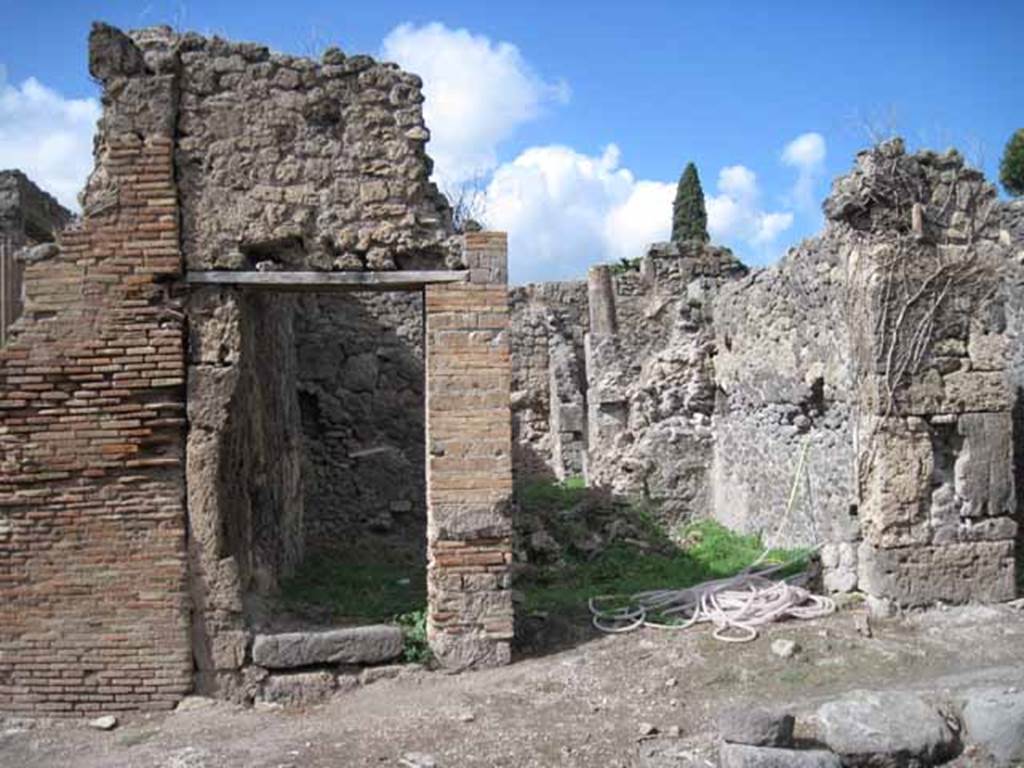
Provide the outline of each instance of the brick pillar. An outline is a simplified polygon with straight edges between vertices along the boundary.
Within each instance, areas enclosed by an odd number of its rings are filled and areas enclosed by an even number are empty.
[[[433,652],[444,666],[457,669],[508,664],[513,630],[510,567],[512,556],[512,501],[509,322],[506,276],[507,247],[505,233],[481,232],[465,236],[465,257],[472,274],[470,283],[427,286],[425,293],[426,441],[427,457],[429,640]]]

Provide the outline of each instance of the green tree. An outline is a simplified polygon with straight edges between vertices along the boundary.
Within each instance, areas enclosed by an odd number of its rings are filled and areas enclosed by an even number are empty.
[[[1011,137],[1006,146],[1000,165],[1000,180],[1007,193],[1016,196],[1024,195],[1024,129],[1019,129]]]
[[[704,197],[696,167],[691,161],[686,166],[679,180],[675,199],[673,205],[672,241],[698,240],[706,243],[709,239],[707,231],[707,218]]]

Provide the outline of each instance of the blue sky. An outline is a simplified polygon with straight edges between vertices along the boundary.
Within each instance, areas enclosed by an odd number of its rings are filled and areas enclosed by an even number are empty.
[[[1024,125],[1024,66],[1019,44],[1024,18],[1023,2],[698,3],[670,2],[431,2],[142,1],[97,3],[9,1],[0,60],[0,166],[25,165],[66,200],[89,158],[82,159],[91,110],[97,91],[87,75],[86,39],[90,20],[101,19],[126,28],[162,23],[226,37],[261,41],[280,51],[308,55],[336,43],[346,50],[393,57],[426,79],[428,121],[445,186],[457,188],[472,177],[488,222],[511,230],[513,275],[517,280],[580,275],[588,262],[639,254],[643,242],[666,229],[671,187],[687,160],[697,162],[709,201],[713,234],[751,263],[767,263],[822,225],[819,207],[832,177],[849,169],[854,152],[868,143],[871,130],[901,133],[912,147],[956,145],[992,178],[1008,135]],[[44,157],[38,146],[43,137],[55,148]],[[31,77],[44,94],[25,88]]]

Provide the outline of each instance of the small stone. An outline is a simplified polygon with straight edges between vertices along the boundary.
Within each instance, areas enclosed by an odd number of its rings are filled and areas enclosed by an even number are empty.
[[[788,639],[777,639],[772,642],[771,647],[772,653],[781,658],[787,659],[792,657],[800,650],[800,646],[795,641]]]
[[[458,713],[457,718],[460,722],[467,723],[473,722],[475,719],[475,715],[472,711],[466,710]]]
[[[426,753],[414,752],[410,752],[403,755],[399,763],[406,768],[437,768],[437,762],[434,756]]]
[[[720,750],[720,768],[841,768],[842,764],[840,758],[835,754],[826,750],[794,750],[725,743]]]
[[[681,734],[681,730],[679,726],[673,725],[668,728],[665,735],[670,738],[679,738]]]
[[[112,715],[105,715],[92,720],[88,722],[89,727],[97,730],[108,731],[112,730],[118,726],[118,719]]]
[[[779,713],[762,708],[738,707],[722,712],[718,719],[718,731],[724,742],[755,746],[792,747],[795,719],[791,714]]]
[[[656,726],[648,722],[641,722],[638,726],[638,732],[641,737],[650,736],[655,734],[659,731]]]
[[[670,689],[678,685],[678,681],[674,676],[665,681],[665,687]]]

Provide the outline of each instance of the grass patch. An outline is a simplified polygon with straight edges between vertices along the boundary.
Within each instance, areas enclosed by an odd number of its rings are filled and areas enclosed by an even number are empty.
[[[420,610],[426,602],[426,576],[424,564],[397,558],[387,561],[369,560],[367,554],[343,552],[325,552],[307,559],[293,576],[282,584],[280,597],[284,608],[298,615],[329,613],[333,621],[392,621],[395,617]]]
[[[623,542],[614,543],[592,560],[570,559],[560,564],[538,571],[521,584],[527,610],[582,614],[590,597],[608,594],[627,596],[642,591],[664,588],[685,588],[704,581],[733,575],[753,563],[763,550],[759,537],[740,535],[713,521],[702,521],[687,526],[680,532],[681,544],[671,549],[655,551]],[[797,572],[806,565],[807,552],[799,550],[773,550],[769,555],[770,562],[796,561],[787,571]]]
[[[518,498],[523,507],[533,510],[540,509],[563,509],[570,508],[578,504],[586,498],[587,492],[584,478],[577,476],[572,476],[560,482],[544,481],[538,481],[525,484],[518,492]]]

